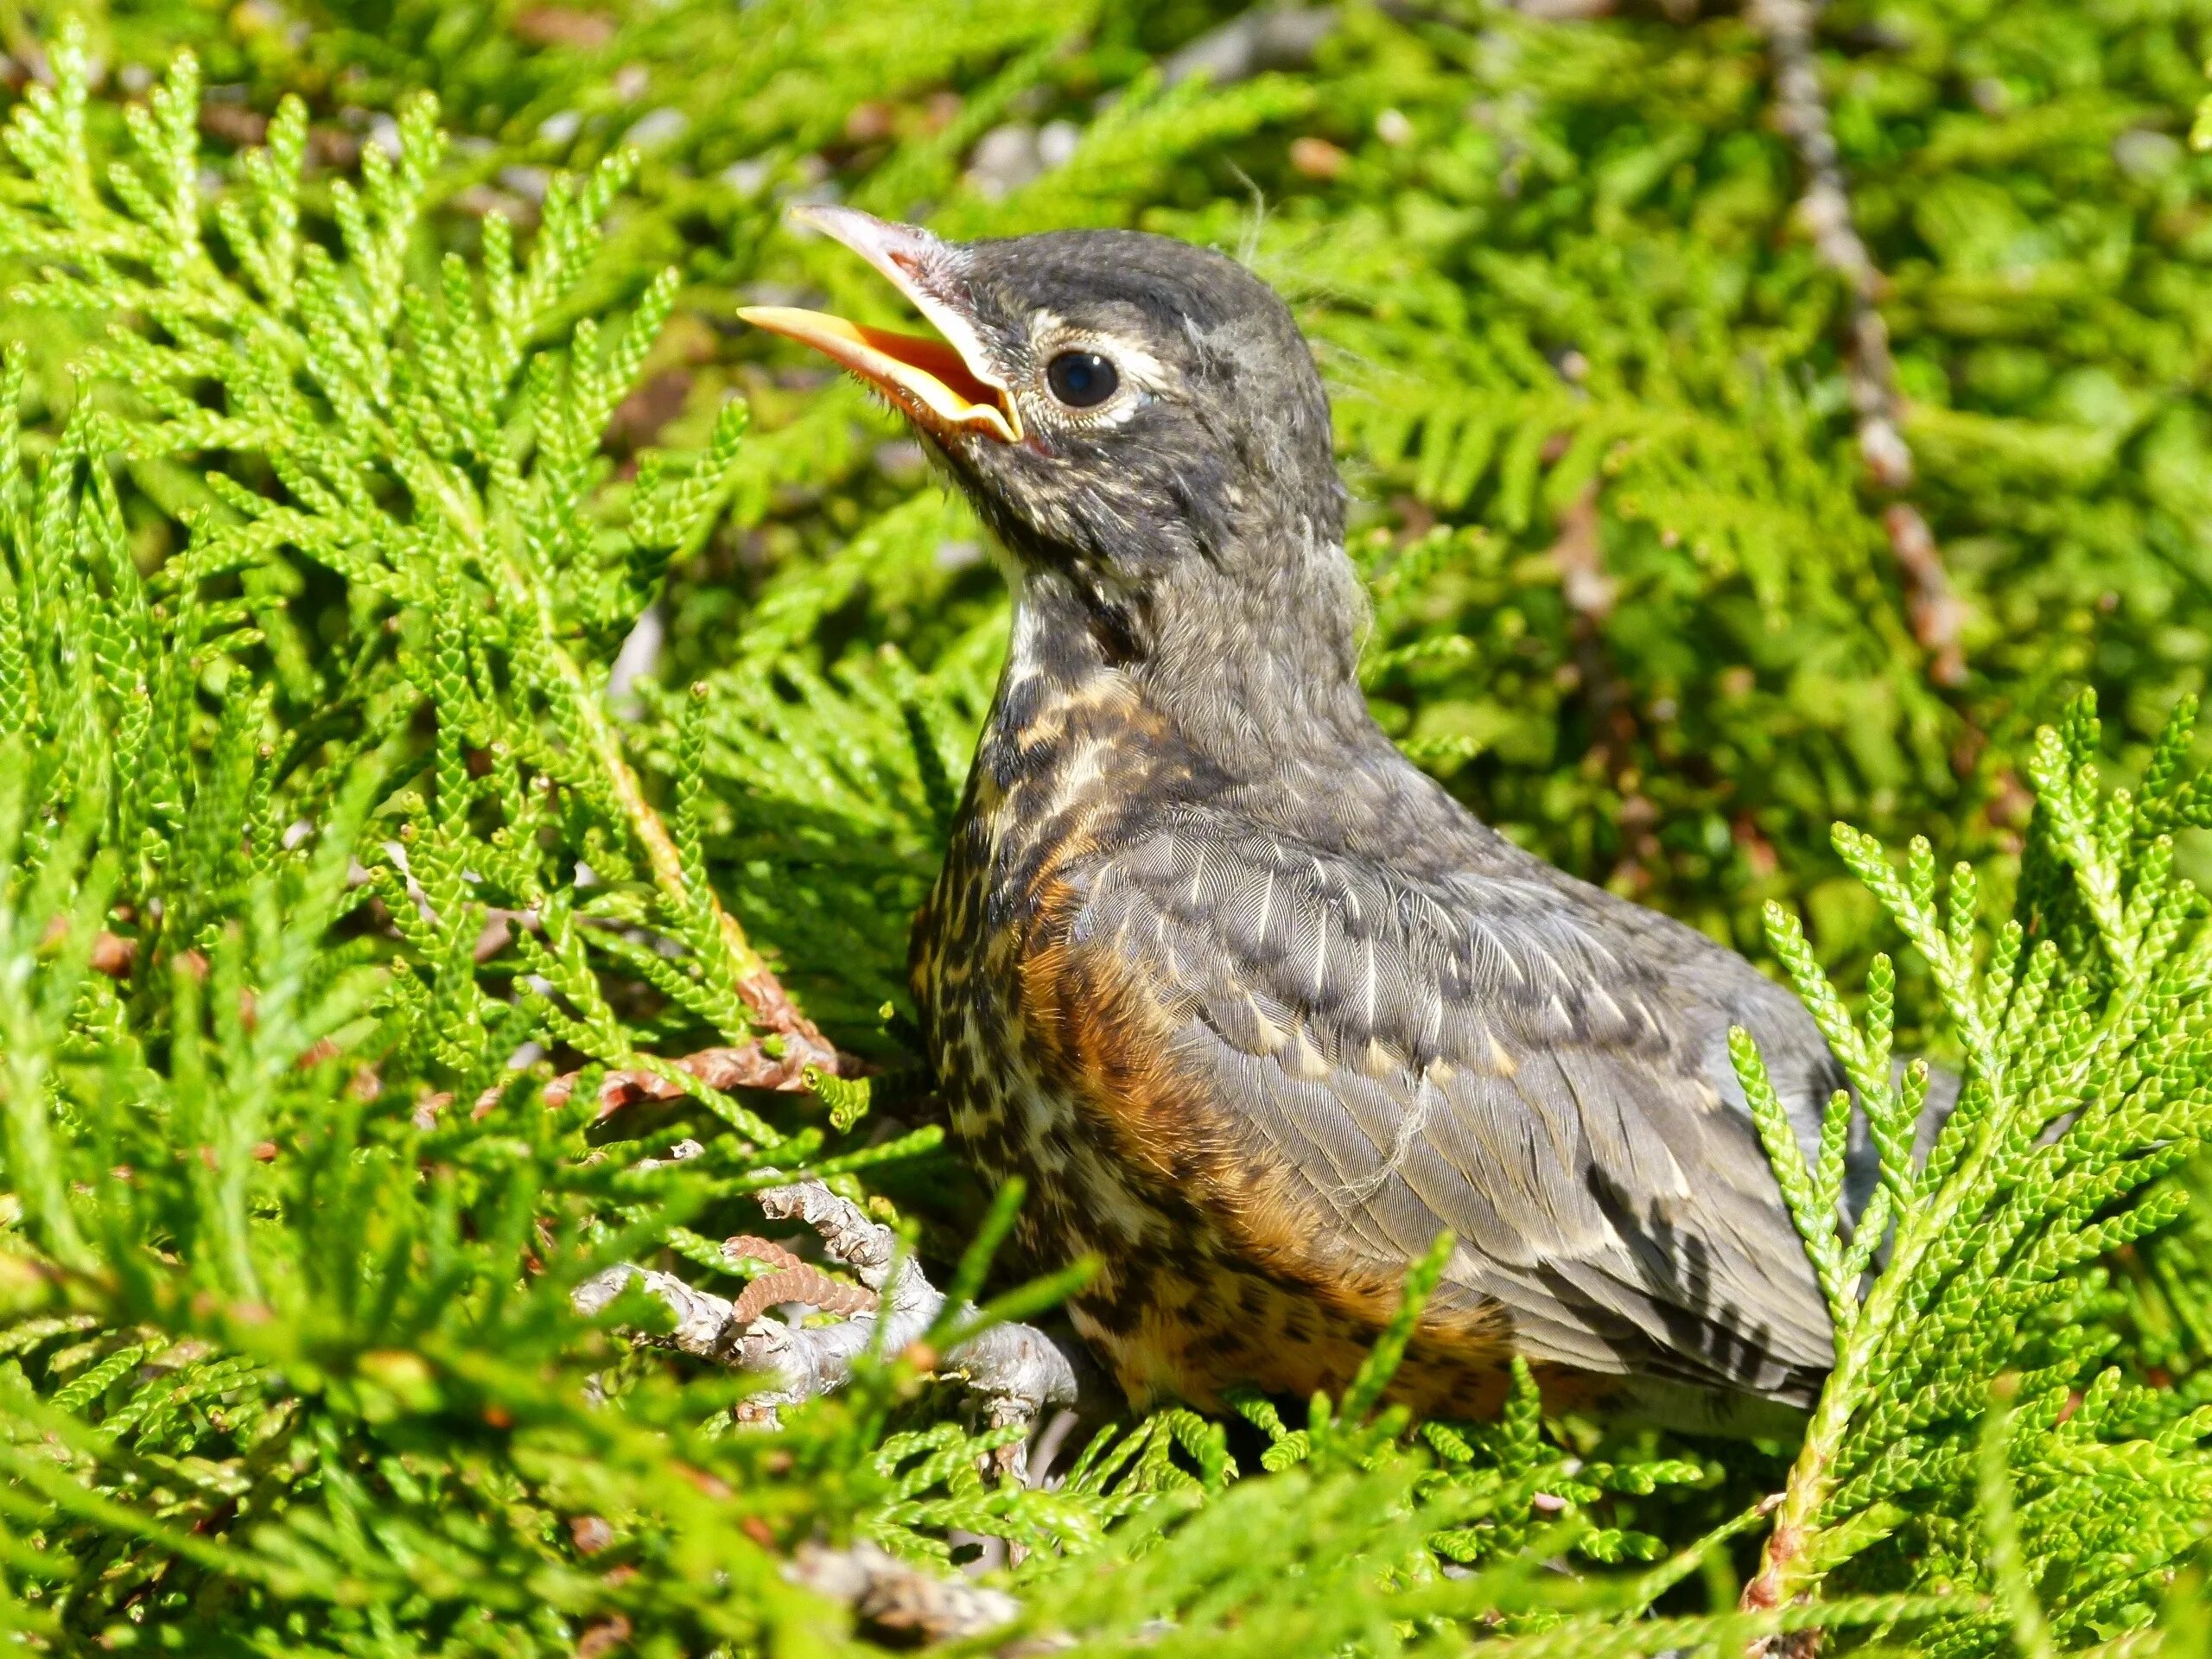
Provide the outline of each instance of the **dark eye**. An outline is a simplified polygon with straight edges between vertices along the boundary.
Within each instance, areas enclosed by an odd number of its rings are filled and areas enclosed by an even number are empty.
[[[1112,396],[1118,387],[1119,375],[1111,362],[1094,352],[1065,352],[1051,360],[1046,370],[1046,379],[1054,396],[1063,404],[1077,409],[1096,406]]]

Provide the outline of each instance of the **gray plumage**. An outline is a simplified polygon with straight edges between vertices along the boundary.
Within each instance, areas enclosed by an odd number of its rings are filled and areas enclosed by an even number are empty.
[[[1048,1260],[1096,1248],[1109,1268],[1076,1310],[1135,1391],[1205,1395],[1234,1379],[1293,1389],[1333,1366],[1192,1328],[1246,1316],[1281,1292],[1327,1310],[1276,1314],[1284,1350],[1329,1353],[1329,1332],[1374,1305],[1337,1287],[1395,1281],[1444,1228],[1459,1240],[1437,1297],[1437,1351],[1473,1355],[1493,1326],[1512,1352],[1560,1370],[1630,1379],[1652,1400],[1718,1390],[1805,1405],[1833,1359],[1828,1318],[1727,1062],[1728,1028],[1751,1031],[1808,1151],[1840,1072],[1797,1000],[1703,934],[1561,874],[1486,827],[1402,755],[1373,721],[1355,676],[1365,610],[1342,545],[1344,509],[1321,381],[1287,310],[1268,289],[1220,255],[1131,232],[1073,232],[962,245],[835,212],[817,221],[870,256],[946,331],[1020,441],[909,412],[1007,549],[1018,601],[1014,643],[941,882],[917,930],[916,991],[959,1131],[988,1173],[1031,1178],[1026,1237]],[[1057,402],[1047,365],[1078,348],[1113,365],[1117,391],[1096,409]]]

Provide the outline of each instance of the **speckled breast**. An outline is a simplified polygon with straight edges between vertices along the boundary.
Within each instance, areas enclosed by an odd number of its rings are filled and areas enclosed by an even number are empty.
[[[1096,1251],[1103,1265],[1078,1306],[1090,1319],[1110,1318],[1149,1255],[1179,1263],[1192,1251],[1194,1227],[1173,1215],[1172,1195],[1148,1192],[1098,1134],[1096,1103],[1083,1102],[1049,1074],[1051,1043],[1039,1043],[1032,998],[1068,900],[1067,870],[1123,831],[1128,814],[1166,786],[1165,762],[1131,701],[1098,694],[1024,699],[1019,682],[1004,690],[978,753],[939,877],[915,925],[911,976],[930,1057],[946,1093],[952,1129],[971,1162],[993,1183],[1020,1176],[1028,1184],[1016,1236],[1038,1268],[1052,1268]]]
[[[1208,788],[1205,768],[1123,691],[1096,685],[1041,700],[1033,711],[1005,691],[977,757],[940,877],[915,926],[911,975],[929,1052],[946,1094],[953,1134],[976,1169],[995,1184],[1019,1175],[1028,1185],[1015,1235],[1035,1269],[1050,1270],[1092,1255],[1096,1275],[1070,1302],[1071,1319],[1138,1405],[1170,1398],[1209,1405],[1235,1384],[1296,1395],[1345,1386],[1370,1344],[1376,1326],[1247,1262],[1162,1160],[1149,1155],[1138,1089],[1114,1085],[1146,1070],[1145,1032],[1115,1027],[1111,997],[1066,981],[1060,945],[1081,902],[1081,869]],[[1497,1352],[1471,1369],[1465,1357],[1425,1353],[1417,1344],[1393,1392],[1419,1404],[1481,1412],[1503,1391]],[[1079,1046],[1090,1063],[1071,1076],[1066,1056]]]

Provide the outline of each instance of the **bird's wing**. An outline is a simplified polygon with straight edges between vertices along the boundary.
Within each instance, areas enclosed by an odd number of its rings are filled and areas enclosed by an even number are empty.
[[[1388,1306],[1404,1269],[1447,1227],[1458,1238],[1439,1304],[1504,1328],[1513,1351],[1582,1370],[1664,1376],[1802,1401],[1833,1359],[1829,1321],[1725,1057],[1728,1025],[1785,1026],[1796,1007],[1745,964],[1688,931],[1549,874],[1418,881],[1257,833],[1175,833],[1120,847],[1070,883],[1040,936],[1027,1014],[1068,1077],[1137,1156],[1271,1270],[1334,1295]]]

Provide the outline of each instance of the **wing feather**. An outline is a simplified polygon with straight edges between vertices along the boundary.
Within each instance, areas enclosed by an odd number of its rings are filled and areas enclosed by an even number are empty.
[[[1165,1064],[1226,1156],[1288,1195],[1310,1229],[1316,1274],[1347,1249],[1379,1270],[1400,1273],[1446,1227],[1460,1240],[1440,1295],[1448,1306],[1502,1308],[1527,1356],[1592,1370],[1651,1373],[1800,1398],[1833,1357],[1827,1317],[1724,1058],[1731,1022],[1781,1041],[1818,1103],[1834,1071],[1796,1004],[1702,937],[1555,876],[1415,880],[1250,831],[1178,832],[1123,846],[1083,874],[1066,944],[1084,975],[1138,982],[1166,1025]]]

